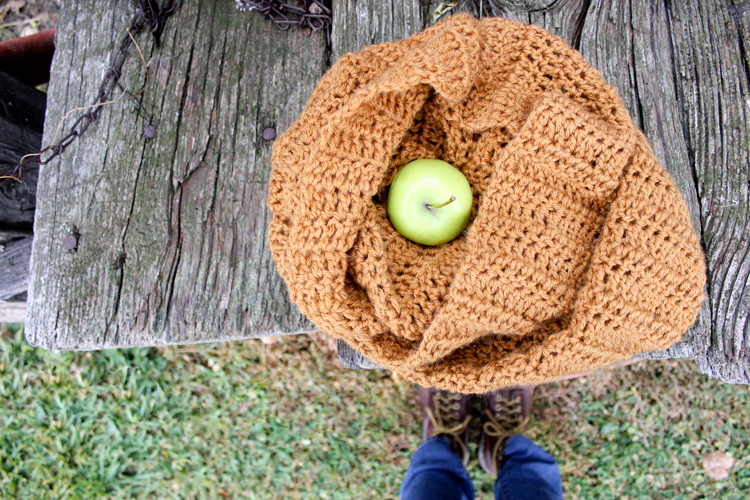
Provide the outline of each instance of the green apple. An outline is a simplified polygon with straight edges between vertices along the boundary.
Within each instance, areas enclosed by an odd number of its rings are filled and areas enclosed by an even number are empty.
[[[473,195],[468,181],[460,171],[448,163],[438,159],[421,159],[410,162],[400,169],[395,176],[389,190],[387,204],[387,212],[393,226],[401,235],[414,242],[432,246],[442,245],[456,238],[463,230],[468,222],[473,202]]]

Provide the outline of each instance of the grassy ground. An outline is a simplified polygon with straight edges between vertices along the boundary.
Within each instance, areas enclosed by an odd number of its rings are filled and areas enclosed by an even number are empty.
[[[342,498],[395,498],[410,456],[420,443],[420,426],[413,385],[383,373],[340,369],[331,343],[323,336],[287,337],[272,345],[257,341],[163,349],[145,348],[85,353],[54,353],[31,348],[23,341],[20,325],[13,325],[0,338],[0,498]],[[538,388],[529,436],[559,459],[567,499],[704,498],[745,499],[750,491],[750,392],[747,387],[723,385],[695,372],[690,361],[651,361]],[[726,480],[712,481],[704,471],[700,461],[710,452],[723,452],[737,459]],[[470,468],[480,498],[490,499],[492,482],[473,459]],[[473,435],[478,434],[479,422],[476,418]]]

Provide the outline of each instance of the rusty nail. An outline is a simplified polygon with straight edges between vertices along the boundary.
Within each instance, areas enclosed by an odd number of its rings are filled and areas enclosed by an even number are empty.
[[[276,135],[276,131],[273,127],[269,127],[269,128],[264,129],[262,135],[263,139],[269,141],[275,139]]]
[[[155,126],[151,125],[146,125],[143,130],[143,133],[144,137],[149,138],[149,139],[155,137],[156,133],[156,129]]]
[[[63,242],[63,246],[66,250],[73,251],[77,248],[78,244],[78,238],[74,235],[69,235],[64,238]]]

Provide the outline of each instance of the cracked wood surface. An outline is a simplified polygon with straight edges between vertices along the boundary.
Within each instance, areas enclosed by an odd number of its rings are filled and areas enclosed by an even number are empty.
[[[302,30],[277,31],[256,13],[238,13],[229,1],[186,2],[169,22],[160,51],[144,35],[137,39],[149,64],[149,81],[142,98],[107,106],[99,122],[58,160],[45,167],[40,174],[26,338],[33,344],[55,349],[85,349],[214,341],[302,332],[315,329],[290,302],[267,249],[265,192],[269,171],[270,143],[261,138],[263,128],[273,125],[279,134],[293,122],[327,65],[343,54],[371,44],[403,38],[430,24],[437,2],[334,0],[331,50],[320,32],[308,37]],[[637,125],[643,129],[661,162],[671,173],[686,200],[705,248],[709,271],[708,297],[695,325],[680,343],[651,357],[692,357],[704,372],[730,382],[750,382],[748,270],[748,128],[746,116],[750,103],[747,49],[750,20],[746,2],[601,0],[476,1],[462,7],[476,15],[498,15],[543,27],[575,47],[617,88]],[[112,49],[131,17],[128,1],[64,3],[61,11],[44,142],[49,143],[59,118],[68,110],[93,100]],[[123,87],[137,93],[145,79],[142,64],[132,53],[124,70]],[[62,239],[75,230],[80,234],[77,252],[63,250]],[[342,346],[342,356],[356,365],[368,363]],[[156,138],[145,140],[141,131],[149,122],[157,128]]]
[[[301,30],[278,31],[257,13],[238,12],[231,1],[202,2],[187,1],[168,22],[159,50],[145,33],[136,39],[148,64],[148,82],[144,93],[137,98],[104,106],[99,120],[58,159],[41,169],[26,328],[28,342],[49,349],[84,349],[217,341],[313,330],[314,326],[288,301],[284,284],[276,272],[265,240],[269,214],[265,203],[272,142],[262,139],[264,128],[287,129],[299,114],[323,71],[327,54],[324,34],[309,37]],[[57,123],[66,111],[93,101],[113,50],[134,15],[129,0],[63,2],[61,9],[50,85],[44,144],[51,143]],[[136,95],[143,85],[147,73],[135,49],[131,50],[123,71],[121,86]],[[73,232],[80,234],[76,252],[63,249],[62,240]],[[149,123],[156,128],[156,136],[147,140],[142,131]]]

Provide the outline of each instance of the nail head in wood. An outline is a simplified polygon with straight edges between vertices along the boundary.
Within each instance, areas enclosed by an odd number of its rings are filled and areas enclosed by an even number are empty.
[[[77,249],[78,244],[78,240],[76,236],[72,235],[69,235],[64,238],[63,242],[63,246],[66,250],[73,251]]]
[[[263,139],[269,141],[275,139],[276,135],[276,131],[273,127],[269,127],[269,128],[264,129],[262,135]]]

